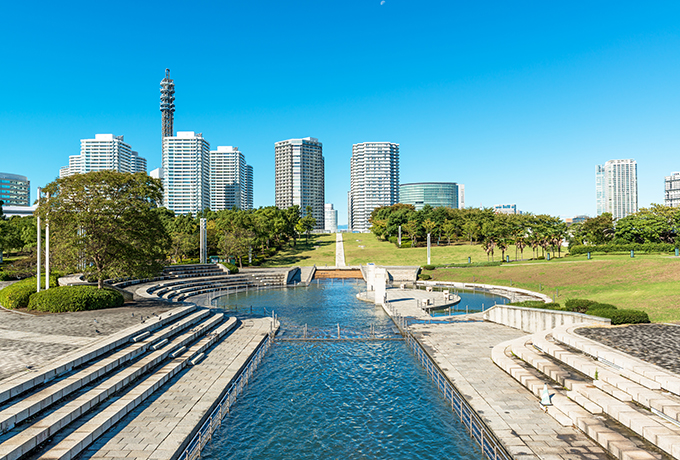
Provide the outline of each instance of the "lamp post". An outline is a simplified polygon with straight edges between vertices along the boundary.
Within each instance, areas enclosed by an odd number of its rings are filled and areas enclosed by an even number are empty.
[[[45,247],[45,290],[49,290],[50,278],[50,230],[49,219],[47,214],[45,224],[46,228],[45,232],[46,236]],[[48,205],[49,207],[49,200],[50,196],[49,193],[47,195]]]
[[[41,229],[41,220],[39,212],[37,215],[37,292],[41,292]],[[37,189],[38,206],[40,206],[41,196],[42,190],[39,186]]]

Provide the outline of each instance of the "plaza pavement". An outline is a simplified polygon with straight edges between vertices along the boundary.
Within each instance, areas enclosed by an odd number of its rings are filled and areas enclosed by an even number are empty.
[[[336,235],[336,248],[335,267],[345,267],[346,265],[344,251],[344,246],[342,233],[337,232]]]

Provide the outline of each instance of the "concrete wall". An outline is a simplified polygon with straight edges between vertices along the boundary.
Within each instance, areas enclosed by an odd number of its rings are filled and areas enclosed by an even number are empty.
[[[501,324],[521,330],[528,333],[532,333],[552,329],[559,326],[575,324],[592,325],[609,325],[611,320],[579,313],[503,305],[497,305],[484,312],[483,316],[485,320]]]

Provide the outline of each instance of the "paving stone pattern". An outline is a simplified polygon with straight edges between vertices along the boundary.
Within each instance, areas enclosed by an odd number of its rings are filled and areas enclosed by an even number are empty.
[[[27,366],[38,367],[61,356],[125,328],[139,324],[143,318],[152,317],[153,313],[160,314],[171,309],[174,305],[156,301],[130,302],[121,308],[81,312],[74,312],[55,314],[45,314],[37,316],[22,315],[15,312],[0,310],[0,381],[18,372],[26,370]]]
[[[91,459],[108,460],[121,458],[144,460],[166,460],[172,457],[198,425],[203,417],[219,399],[238,371],[245,363],[269,331],[270,319],[259,319],[245,320],[239,329],[209,351],[205,359],[199,364],[190,368],[161,388],[158,395],[129,414],[112,430],[104,435],[80,456],[81,460]]]
[[[491,361],[491,350],[496,344],[525,335],[520,331],[488,322],[462,322],[449,324],[423,324],[411,326],[414,334],[442,370],[491,429],[515,460],[560,459],[610,459],[601,447],[575,428],[563,426],[542,410],[537,398]]]
[[[616,327],[600,328],[592,327],[575,329],[576,333],[633,356],[645,361],[659,366],[672,372],[680,374],[680,326],[667,324],[640,324]]]

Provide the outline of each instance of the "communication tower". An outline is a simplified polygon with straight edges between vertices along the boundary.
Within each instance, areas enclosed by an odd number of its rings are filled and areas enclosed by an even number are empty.
[[[175,107],[174,103],[175,99],[175,88],[174,81],[170,77],[170,73],[169,69],[165,69],[165,77],[161,82],[160,109],[162,113],[162,137],[173,137],[173,123]]]

